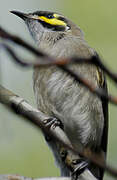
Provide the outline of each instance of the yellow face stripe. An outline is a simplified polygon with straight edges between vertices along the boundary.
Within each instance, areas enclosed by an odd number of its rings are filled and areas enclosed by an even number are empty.
[[[63,21],[56,18],[59,17],[57,14],[54,14],[54,16],[55,18],[50,19],[44,16],[40,16],[37,18],[49,24],[54,25],[66,26],[67,24]]]

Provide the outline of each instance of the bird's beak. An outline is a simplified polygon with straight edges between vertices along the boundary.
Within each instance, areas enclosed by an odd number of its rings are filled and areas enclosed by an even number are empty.
[[[30,18],[29,14],[24,13],[17,11],[9,11],[12,13],[24,20],[27,20],[25,19]]]

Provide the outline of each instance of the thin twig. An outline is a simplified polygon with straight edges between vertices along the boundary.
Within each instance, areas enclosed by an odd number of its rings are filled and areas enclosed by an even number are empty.
[[[20,38],[11,34],[7,32],[1,27],[0,28],[0,36],[1,38],[9,40],[22,47],[24,47],[24,48],[38,56],[42,56],[43,58],[44,54],[40,51],[41,52],[37,52],[39,51],[37,50],[33,47]]]
[[[87,80],[81,76],[81,75],[77,73],[77,74],[75,73],[71,70],[65,66],[61,66],[60,68],[73,78],[74,78],[76,82],[78,82],[87,88],[93,93],[97,95],[98,97],[102,97],[101,98],[106,100],[112,103],[113,104],[117,105],[117,97],[111,96],[113,95],[107,94],[107,92],[102,88],[97,88],[93,85]]]
[[[18,64],[23,67],[32,67],[36,66],[34,67],[38,66],[40,67],[44,66],[48,66],[51,65],[51,66],[55,64],[55,65],[57,64],[52,61],[48,60],[49,59],[44,57],[42,61],[41,57],[39,58],[33,59],[35,60],[29,60],[28,58],[28,60],[20,58],[18,56],[15,52],[10,46],[5,43],[1,42],[3,43],[0,43],[0,47],[5,49],[10,55],[11,56],[13,61],[14,61]]]
[[[13,42],[22,47],[23,47],[34,54],[39,57],[46,57],[44,58],[48,59],[48,63],[49,65],[49,61],[56,64],[60,65],[64,65],[68,63],[74,63],[72,62],[81,63],[86,63],[93,64],[101,68],[111,79],[117,83],[117,74],[114,73],[109,70],[101,61],[98,55],[94,56],[93,56],[89,59],[82,58],[76,57],[65,59],[60,59],[56,60],[52,57],[51,57],[39,50],[38,50],[23,40],[17,36],[15,36],[7,32],[1,27],[0,28],[0,36],[1,38],[9,40]],[[37,65],[39,65],[38,63]]]
[[[78,82],[82,84],[86,87],[92,92],[100,97],[101,97],[107,100],[109,99],[111,102],[116,103],[117,101],[117,99],[112,97],[112,96],[109,97],[105,95],[105,91],[101,90],[103,89],[98,89],[98,90],[88,82],[81,77],[79,75],[79,77],[69,69],[65,66],[60,66],[63,65],[59,60],[59,64],[56,60],[38,50],[34,48],[30,45],[18,37],[10,34],[5,31],[1,28],[0,29],[0,37],[3,37],[1,38],[9,40],[25,48],[36,55],[38,57],[49,59],[47,60],[52,62],[56,61],[59,65],[58,66],[59,68],[65,71],[70,75]],[[62,141],[57,137],[56,139],[60,142],[66,147],[73,151],[75,153],[79,155],[79,154],[89,159],[93,162],[100,167],[105,169],[112,175],[116,177],[117,177],[117,170],[108,166],[101,160],[100,155],[96,154],[87,149],[86,148],[84,152],[77,152],[71,147],[69,147],[69,145],[65,143],[64,145],[62,137]],[[16,104],[12,102],[12,107],[16,108],[17,112],[24,116],[23,111],[24,110],[22,104],[23,101],[21,100],[18,104],[16,101]],[[35,117],[37,121],[37,116],[35,116],[39,113],[32,113],[32,112],[28,110],[26,117],[27,118],[34,124],[39,126],[36,120],[34,123],[34,121]],[[109,70],[103,67],[103,66],[101,67],[100,63],[96,60],[95,61],[95,65],[96,65],[102,68],[115,82],[117,81],[116,79],[117,79],[116,75],[108,71]],[[8,101],[6,102],[7,106],[8,104],[11,105]],[[82,63],[81,60],[82,59],[79,59],[79,63]],[[2,100],[8,96],[4,95],[3,94],[4,98]],[[15,57],[14,54],[10,53]],[[49,130],[49,135],[51,134]],[[85,64],[85,60],[84,58],[84,62]],[[31,121],[32,119],[33,117],[33,121]],[[44,129],[42,128],[44,131],[45,129],[44,127]],[[72,58],[71,61],[73,60]],[[56,137],[55,135],[54,138]],[[69,59],[68,61],[70,61]],[[93,64],[92,62],[91,64]],[[77,60],[78,62],[78,59]],[[74,61],[75,63],[75,60]],[[34,64],[33,65],[34,67]],[[52,135],[53,137],[53,134]]]
[[[78,82],[87,88],[93,93],[97,95],[97,96],[110,102],[113,104],[117,105],[117,97],[112,96],[111,94],[107,94],[107,93],[104,89],[100,88],[97,88],[90,83],[87,79],[83,78],[80,74],[76,73],[78,74],[75,73],[67,67],[66,66],[62,64],[64,62],[66,65],[65,60],[66,62],[70,59],[67,60],[67,59],[52,61],[48,61],[48,58],[44,59],[44,61],[39,59],[32,62],[30,61],[24,60],[18,57],[14,51],[7,45],[3,43],[0,44],[7,50],[7,51],[12,57],[14,61],[24,67],[42,66],[54,65],[58,65],[59,68],[64,71]],[[85,61],[89,62],[93,62],[93,60],[92,59],[88,60],[88,59]],[[82,58],[80,59],[76,59],[80,61],[79,62],[83,61],[84,62]],[[73,60],[77,61],[76,60],[75,57]]]

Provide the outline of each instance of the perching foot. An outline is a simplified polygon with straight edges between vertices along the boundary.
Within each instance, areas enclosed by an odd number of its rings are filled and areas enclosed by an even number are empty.
[[[45,119],[43,122],[48,129],[51,128],[55,129],[58,125],[61,129],[63,129],[63,125],[61,121],[59,119],[52,117],[54,118]],[[49,136],[45,135],[45,137],[46,141],[50,141],[51,139]]]
[[[72,163],[75,167],[72,173],[72,178],[73,180],[77,180],[78,178],[84,171],[88,166],[88,162],[86,160],[82,159],[76,159],[78,160],[73,160]]]

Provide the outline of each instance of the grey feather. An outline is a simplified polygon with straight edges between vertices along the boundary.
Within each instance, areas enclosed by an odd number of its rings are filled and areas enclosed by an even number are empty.
[[[105,153],[107,148],[108,120],[108,112],[104,110],[104,108],[108,109],[108,103],[99,98],[93,94],[88,90],[80,84],[76,83],[72,78],[65,73],[61,71],[55,66],[51,67],[41,68],[34,68],[33,80],[34,84],[34,90],[37,103],[37,106],[41,111],[50,116],[56,117],[61,120],[64,126],[64,130],[71,141],[74,147],[79,150],[83,150],[84,147],[88,147],[95,151],[99,150]],[[46,53],[56,58],[65,57],[69,57],[76,56],[84,58],[89,58],[93,55],[95,55],[94,49],[90,48],[86,41],[84,40],[84,36],[82,30],[71,21],[64,17],[65,22],[69,28],[65,28],[61,31],[56,31],[50,28],[53,25],[48,25],[47,27],[43,26],[43,23],[36,20],[35,21],[33,16],[39,14],[38,12],[27,15],[22,15],[27,17],[25,17],[25,22],[27,25],[31,34],[36,42],[39,48]],[[80,64],[70,65],[69,66],[70,69],[79,74],[92,83],[96,87],[100,86],[97,74],[98,70],[96,66],[92,65]],[[51,141],[49,144],[54,154],[56,160],[60,168],[62,176],[69,176],[70,174],[69,170],[61,159],[60,155],[57,148],[58,144],[54,141]],[[103,171],[93,165],[91,165],[90,169],[95,176],[99,179],[103,179]],[[101,73],[102,78],[104,73]],[[21,16],[21,13],[18,14]],[[55,26],[52,27],[55,28]]]

